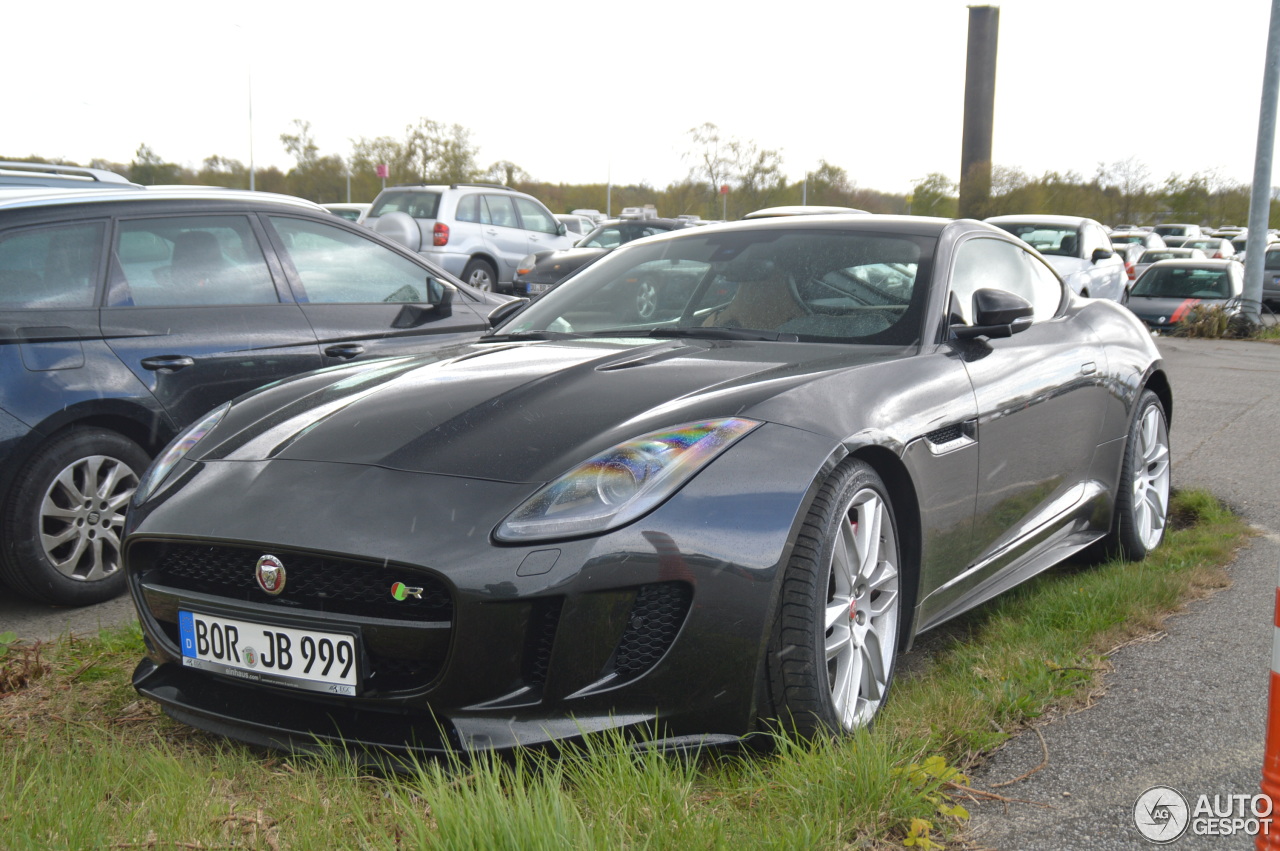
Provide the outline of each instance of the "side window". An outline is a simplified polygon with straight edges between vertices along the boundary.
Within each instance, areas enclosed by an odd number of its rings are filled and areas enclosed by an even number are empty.
[[[1061,284],[1051,272],[1027,252],[1017,246],[1000,240],[979,238],[970,240],[959,247],[953,269],[951,290],[956,299],[965,322],[973,325],[973,294],[980,289],[998,289],[1020,296],[1035,307],[1034,319],[1039,322],[1055,315],[1062,296]]]
[[[1114,249],[1109,237],[1099,226],[1088,224],[1083,227],[1084,249],[1081,255],[1087,259],[1091,258],[1095,250],[1102,248],[1110,251]]]
[[[123,307],[205,306],[279,303],[278,297],[259,242],[246,216],[186,216],[121,221],[112,250],[112,269],[108,306]]]
[[[487,207],[482,202],[481,195],[470,195],[463,197],[459,202],[456,215],[456,221],[490,224]]]
[[[516,228],[520,226],[510,196],[497,195],[489,195],[484,198],[492,224],[498,226]]]
[[[525,198],[517,197],[513,199],[519,212],[524,229],[545,233],[558,234],[558,223],[551,214],[544,209],[540,204]]]
[[[81,308],[94,306],[95,276],[98,270],[105,225],[102,221],[64,226],[26,229],[0,236],[0,305],[7,307],[42,308]]]
[[[422,303],[438,301],[443,287],[427,270],[382,245],[342,228],[310,220],[271,215],[270,222],[280,236],[305,291],[305,300],[314,303]]]
[[[615,248],[623,243],[621,231],[615,227],[610,227],[599,231],[595,236],[585,243],[585,247]]]

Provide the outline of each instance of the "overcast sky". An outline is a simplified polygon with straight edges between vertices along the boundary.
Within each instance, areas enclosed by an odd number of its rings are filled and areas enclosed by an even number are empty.
[[[471,129],[482,168],[497,160],[512,160],[541,181],[644,183],[660,188],[688,174],[689,128],[711,121],[726,135],[781,151],[787,176],[796,181],[823,159],[845,168],[858,186],[900,193],[932,171],[958,180],[968,15],[965,0],[783,0],[693,0],[649,3],[399,0],[344,4],[232,0],[191,4],[129,0],[108,4],[74,1],[56,6],[10,2],[0,27],[0,75],[6,82],[0,117],[0,155],[129,162],[143,142],[165,160],[196,168],[211,154],[242,160],[258,165],[292,166],[279,140],[296,118],[309,121],[322,154],[348,155],[356,138],[402,137],[421,116]],[[1159,183],[1170,174],[1215,173],[1226,181],[1251,181],[1269,10],[1265,0],[1171,0],[1133,5],[1103,0],[1003,0],[1000,11],[993,161],[1037,175],[1052,170],[1092,175],[1098,164],[1137,158]]]

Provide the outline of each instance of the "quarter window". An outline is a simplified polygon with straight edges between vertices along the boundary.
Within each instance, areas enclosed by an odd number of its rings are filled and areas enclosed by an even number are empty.
[[[457,221],[487,224],[491,224],[487,207],[482,202],[481,195],[470,195],[462,198],[459,202],[456,215]]]
[[[30,308],[80,308],[93,306],[96,273],[98,269],[104,230],[102,221],[75,225],[23,230],[0,237],[0,305]]]
[[[259,241],[246,216],[191,216],[128,220],[119,224],[112,255],[112,274],[107,306],[125,307],[215,306],[279,303],[279,299]]]
[[[272,216],[271,223],[280,235],[305,292],[304,300],[313,303],[421,303],[438,301],[443,285],[420,266],[387,248],[348,230],[311,220]]]

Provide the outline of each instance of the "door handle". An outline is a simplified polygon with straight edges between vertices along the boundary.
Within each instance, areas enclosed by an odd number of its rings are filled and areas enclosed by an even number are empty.
[[[364,353],[365,349],[361,344],[341,344],[328,347],[323,352],[328,356],[343,359],[350,359]]]
[[[194,359],[188,356],[168,355],[170,356],[158,356],[145,358],[141,360],[142,367],[150,371],[171,370],[176,370],[195,365]]]
[[[1087,362],[1081,366],[1081,374],[1086,375],[1091,375],[1097,372],[1096,362]]]

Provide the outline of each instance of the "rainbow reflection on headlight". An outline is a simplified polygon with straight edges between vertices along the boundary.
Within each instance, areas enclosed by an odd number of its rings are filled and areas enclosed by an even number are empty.
[[[494,533],[499,541],[520,541],[597,533],[630,522],[660,504],[710,461],[761,422],[742,418],[724,418],[685,424],[672,429],[649,433],[613,447],[581,464],[541,489],[507,517]]]

